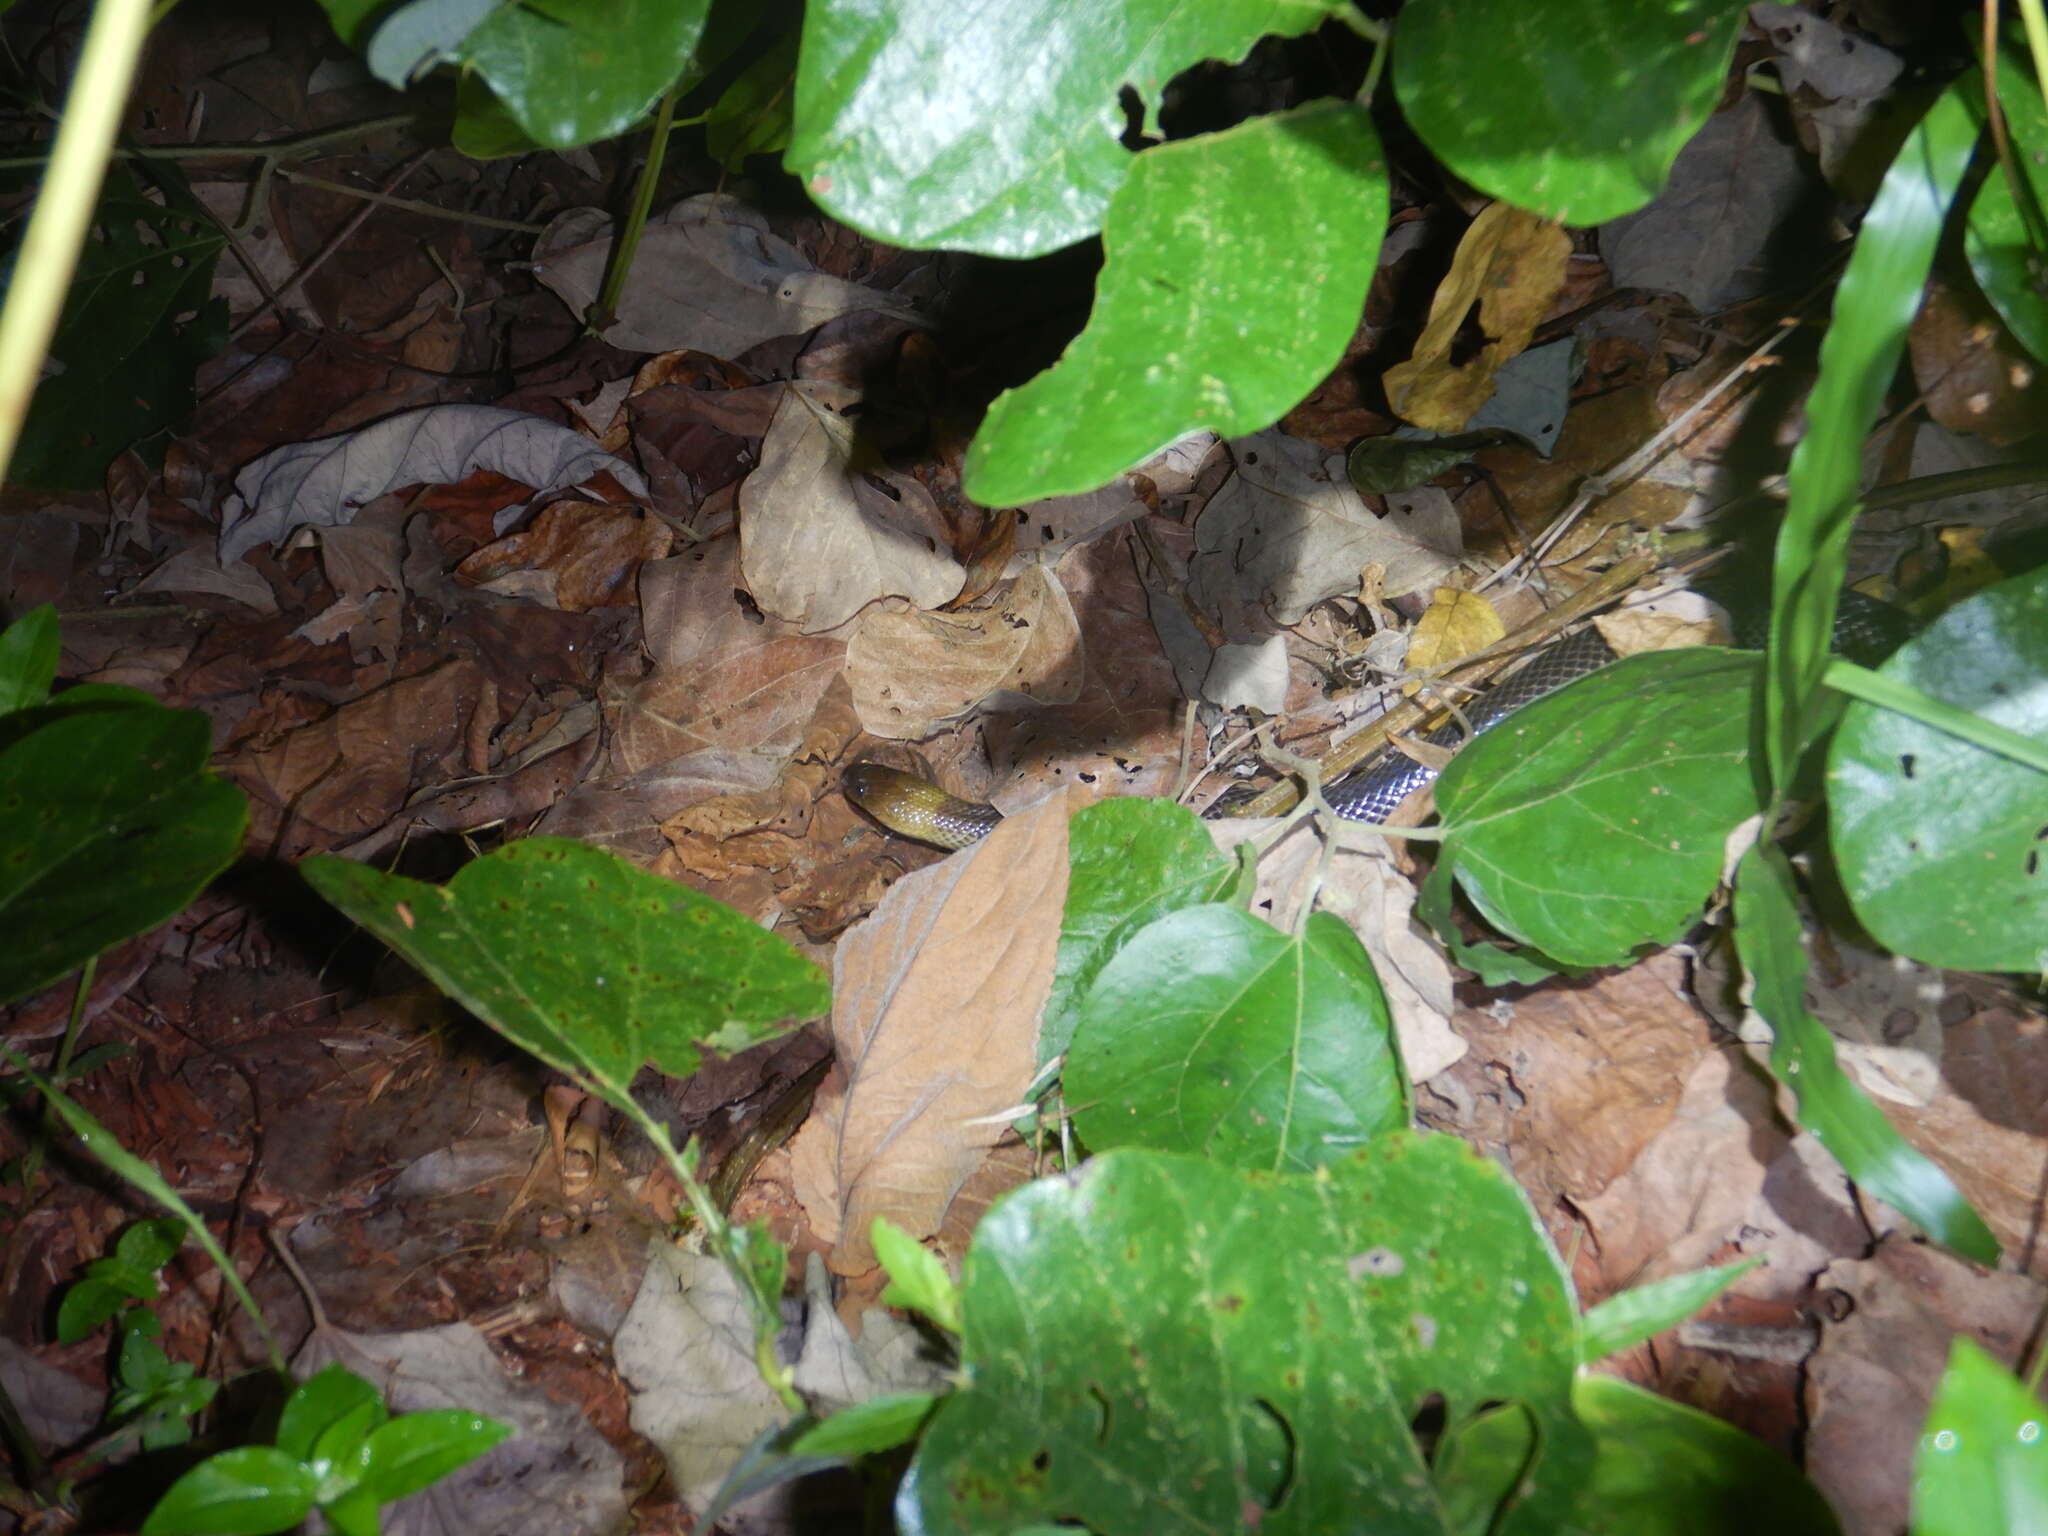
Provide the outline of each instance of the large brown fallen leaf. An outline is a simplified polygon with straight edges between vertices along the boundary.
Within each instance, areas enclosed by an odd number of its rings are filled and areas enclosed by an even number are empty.
[[[764,611],[813,633],[835,628],[876,598],[901,595],[920,608],[937,608],[960,592],[965,572],[941,538],[945,528],[916,498],[915,482],[893,482],[899,499],[892,499],[855,468],[855,429],[842,413],[859,397],[835,386],[793,380],[789,383],[762,445],[761,462],[740,488],[742,562],[749,590]]]
[[[1028,566],[1000,599],[974,609],[952,612],[925,612],[880,606],[861,615],[846,646],[847,673],[863,727],[884,739],[917,740],[1001,690],[1044,704],[1068,704],[1078,698],[1085,677],[1079,620],[1058,577],[1041,565]]]
[[[1067,820],[1082,798],[1071,789],[1001,823],[983,843],[898,881],[868,919],[842,937],[835,957],[833,1031],[838,1061],[818,1092],[814,1113],[791,1144],[797,1192],[819,1238],[836,1242],[830,1266],[841,1275],[860,1275],[877,1264],[869,1240],[873,1218],[884,1215],[920,1238],[937,1231],[952,1200],[1008,1128],[1001,1113],[1019,1103],[1035,1072],[1038,1017],[1049,992],[1067,882]]]

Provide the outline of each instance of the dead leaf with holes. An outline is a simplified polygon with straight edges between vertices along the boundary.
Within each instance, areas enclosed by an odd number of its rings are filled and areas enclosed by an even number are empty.
[[[869,917],[842,937],[835,955],[833,1033],[838,1061],[819,1089],[814,1112],[791,1144],[797,1194],[819,1238],[836,1243],[829,1264],[840,1275],[862,1275],[877,1264],[869,1239],[873,1218],[884,1215],[920,1238],[938,1231],[950,1205],[1008,1129],[1005,1112],[1019,1103],[1036,1070],[1038,1020],[1050,987],[1067,885],[1067,820],[1083,798],[1069,790],[1003,822],[980,844],[899,880]]]
[[[1041,565],[1028,567],[999,599],[971,611],[927,612],[878,606],[859,617],[847,646],[847,672],[862,725],[878,738],[918,740],[1000,691],[1043,704],[1068,704],[1079,696],[1085,674],[1079,621],[1058,577]]]
[[[908,495],[894,500],[855,468],[855,433],[844,412],[858,397],[840,387],[795,380],[788,384],[762,445],[762,461],[740,487],[741,558],[748,588],[763,610],[812,634],[837,627],[879,597],[900,596],[925,609],[937,608],[960,592],[965,573],[924,508]]]
[[[1450,270],[1432,300],[1429,319],[1410,359],[1387,370],[1382,381],[1389,402],[1404,419],[1429,431],[1457,433],[1494,392],[1494,375],[1526,347],[1564,281],[1572,241],[1556,223],[1498,201],[1485,208],[1463,236]],[[1471,360],[1455,364],[1451,359],[1468,315],[1475,307],[1487,342]]]

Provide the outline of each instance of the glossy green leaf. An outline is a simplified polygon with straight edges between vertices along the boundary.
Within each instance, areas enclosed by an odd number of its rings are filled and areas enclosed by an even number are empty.
[[[1636,1345],[1692,1316],[1741,1276],[1765,1262],[1761,1257],[1734,1264],[1683,1273],[1623,1291],[1598,1304],[1579,1318],[1579,1363],[1591,1364]]]
[[[1017,0],[965,7],[947,0],[813,0],[806,6],[792,141],[784,161],[828,213],[879,239],[907,247],[947,246],[1013,258],[1048,253],[1094,234],[1133,157],[1120,143],[1126,124],[1118,92],[1129,85],[1142,103],[1147,130],[1156,132],[1159,95],[1171,77],[1205,59],[1239,60],[1263,34],[1297,35],[1314,29],[1349,0],[1210,0],[1197,7],[1171,0]]]
[[[1499,1168],[1455,1138],[1394,1133],[1311,1176],[1258,1174],[1172,1154],[1120,1150],[1006,1196],[983,1219],[964,1263],[964,1386],[938,1405],[899,1497],[899,1528],[934,1533],[999,1530],[1057,1518],[1101,1530],[1163,1536],[1256,1529],[1268,1536],[1346,1531],[1442,1536],[1441,1497],[1410,1421],[1434,1391],[1455,1426],[1489,1403],[1517,1403],[1535,1418],[1538,1448],[1517,1501],[1493,1528],[1510,1536],[1556,1533],[1591,1467],[1591,1444],[1570,1411],[1573,1323],[1567,1281],[1520,1192]]]
[[[67,1345],[79,1342],[107,1323],[135,1300],[155,1300],[154,1277],[145,1276],[146,1290],[134,1290],[116,1273],[90,1274],[67,1287],[58,1307],[56,1334],[59,1343]]]
[[[1935,1394],[1914,1461],[1913,1536],[1981,1536],[1985,1533],[2034,1536],[2048,1530],[2048,1412],[2033,1394],[1966,1335],[1958,1334],[1952,1342],[1948,1365]]]
[[[1769,781],[1780,788],[1788,784],[1822,713],[1821,691],[1859,493],[1864,439],[1889,389],[1950,204],[1978,135],[1978,113],[1967,78],[1948,88],[1907,137],[1864,221],[1836,295],[1832,317],[1822,342],[1820,376],[1807,403],[1807,428],[1792,456],[1788,477],[1788,505],[1776,544],[1763,728]]]
[[[1573,1404],[1596,1440],[1598,1459],[1570,1530],[1590,1536],[1839,1536],[1839,1526],[1822,1495],[1783,1454],[1724,1421],[1610,1377],[1584,1373],[1574,1383]]]
[[[1222,900],[1234,881],[1234,872],[1195,813],[1168,801],[1128,798],[1104,800],[1075,814],[1069,828],[1070,875],[1052,989],[1040,1028],[1039,1060],[1046,1063],[1064,1051],[1072,1037],[1080,1000],[1106,965],[1129,939],[1157,917],[1184,907]]]
[[[914,1438],[941,1397],[935,1393],[905,1392],[875,1398],[842,1411],[802,1432],[788,1446],[790,1456],[852,1458],[895,1448]]]
[[[1062,1077],[1066,1100],[1084,1140],[1097,1152],[1128,1145],[1197,1153],[1233,1167],[1304,1172],[1344,1157],[1364,1141],[1409,1123],[1407,1087],[1383,990],[1364,947],[1340,918],[1318,911],[1297,938],[1234,906],[1205,905],[1171,913],[1138,932],[1105,967],[1084,999]]]
[[[369,1381],[335,1362],[294,1388],[280,1415],[274,1443],[302,1462],[335,1461],[350,1458],[372,1429],[389,1417],[379,1390]]]
[[[2048,972],[2048,774],[1899,714],[1858,700],[1850,704],[1830,744],[1828,762],[1829,834],[1844,887],[1861,922],[1886,948],[1928,964],[1962,970]],[[2048,577],[2046,569],[2004,582],[1957,604],[1893,657],[1879,672],[2048,746]]]
[[[371,1433],[364,1447],[362,1489],[384,1504],[416,1493],[491,1450],[516,1432],[512,1425],[458,1408],[405,1414],[384,1423]]]
[[[459,77],[456,88],[455,115],[450,131],[452,146],[471,159],[490,160],[527,154],[546,149],[526,132],[485,82],[467,71]]]
[[[288,1454],[272,1446],[248,1446],[221,1452],[188,1471],[167,1491],[141,1527],[142,1536],[258,1536],[288,1530],[305,1518],[314,1505],[314,1475]]]
[[[1695,920],[1720,879],[1728,834],[1759,809],[1760,796],[1749,767],[1751,716],[1759,663],[1753,653],[1697,649],[1629,657],[1531,704],[1465,745],[1437,781],[1436,798],[1446,831],[1441,858],[1490,924],[1564,963],[1588,967],[1624,963],[1642,946],[1672,942]]]
[[[205,771],[211,742],[209,721],[201,712],[148,708],[77,709],[49,706],[53,715],[0,749],[0,926],[9,936],[0,949],[0,1003],[28,995],[60,979],[92,956],[177,914],[237,854],[248,815],[241,793]]]
[[[42,704],[48,697],[60,658],[60,631],[55,608],[45,603],[21,616],[0,633],[0,715]]]
[[[1398,16],[1392,78],[1403,114],[1436,155],[1456,174],[1488,194],[1566,223],[1595,224],[1639,208],[1659,192],[1680,149],[1706,119],[1719,96],[1746,8],[1723,0],[1671,0],[1652,6],[1637,0],[1410,0]]]
[[[1838,1063],[1831,1034],[1805,1007],[1808,965],[1789,864],[1775,846],[1758,845],[1745,856],[1737,874],[1734,905],[1736,951],[1754,986],[1753,1006],[1775,1031],[1770,1060],[1773,1073],[1797,1097],[1799,1122],[1840,1162],[1851,1179],[1919,1224],[1932,1236],[1982,1265],[1998,1262],[1998,1241],[1940,1168],[1904,1140]]]
[[[564,149],[620,134],[646,117],[659,97],[690,68],[710,10],[710,0],[547,0],[547,5],[517,4],[499,8],[464,38],[455,54],[481,76],[523,131],[545,147]]]
[[[316,0],[319,7],[327,16],[337,35],[352,48],[359,50],[368,40],[371,20],[388,4],[390,0]]]
[[[1980,288],[2019,341],[2039,360],[2048,361],[2048,302],[2040,288],[2042,245],[2041,210],[2048,209],[2048,116],[2031,63],[2024,50],[2008,46],[1999,52],[1997,89],[2013,151],[2010,170],[2003,164],[1991,168],[1972,200],[1964,235],[1965,254]],[[2030,200],[2034,216],[2030,220],[2015,195],[2014,174],[2022,180],[2022,195]]]
[[[150,1218],[131,1223],[116,1241],[115,1254],[123,1264],[145,1274],[152,1274],[170,1262],[182,1246],[186,1235],[181,1223],[169,1218]]]
[[[872,1222],[871,1239],[875,1253],[891,1278],[882,1298],[885,1304],[919,1312],[936,1325],[957,1336],[961,1328],[959,1290],[940,1258],[895,1223],[878,1216]]]
[[[404,956],[477,1016],[543,1061],[621,1095],[645,1062],[679,1078],[697,1070],[705,1046],[729,1054],[774,1036],[829,1005],[829,986],[821,970],[780,939],[709,897],[649,873],[606,851],[565,839],[533,838],[514,843],[464,867],[445,887],[424,884],[330,856],[308,859],[300,868],[321,895]]]
[[[1054,367],[994,401],[968,453],[962,479],[967,494],[986,505],[1006,505],[1095,489],[1190,431],[1209,428],[1227,439],[1266,428],[1294,406],[1339,362],[1357,326],[1387,218],[1388,177],[1369,115],[1351,102],[1320,102],[1217,133],[1163,145],[1138,157],[1111,201],[1103,227],[1104,261],[1091,320]]]

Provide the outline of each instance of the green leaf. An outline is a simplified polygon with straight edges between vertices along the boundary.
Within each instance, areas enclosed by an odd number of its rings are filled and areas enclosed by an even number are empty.
[[[1517,1501],[1494,1528],[1506,1536],[1557,1532],[1591,1466],[1591,1443],[1570,1412],[1573,1324],[1567,1281],[1520,1192],[1499,1168],[1455,1138],[1394,1133],[1311,1176],[1258,1174],[1179,1155],[1121,1150],[1003,1197],[984,1218],[965,1261],[963,1363],[968,1384],[938,1405],[899,1497],[899,1527],[934,1532],[991,1531],[1056,1519],[1151,1536],[1258,1529],[1264,1533],[1443,1533],[1430,1465],[1409,1426],[1433,1391],[1455,1426],[1489,1403],[1519,1403],[1537,1422],[1537,1450]]]
[[[134,1299],[154,1300],[155,1287],[152,1280],[147,1294],[139,1297],[124,1284],[108,1276],[90,1274],[67,1288],[58,1308],[57,1337],[60,1344],[74,1344],[89,1336],[119,1313]]]
[[[1978,1536],[1982,1533],[2039,1533],[2048,1530],[2048,1416],[2037,1398],[1965,1334],[1953,1339],[1948,1365],[1935,1394],[1915,1458],[1912,1536]]]
[[[209,297],[214,269],[226,238],[199,210],[175,174],[159,166],[155,174],[164,203],[146,196],[126,168],[110,167],[50,351],[57,371],[38,384],[7,478],[11,486],[48,490],[100,490],[107,465],[123,450],[176,427],[191,413],[194,373],[225,344],[226,305]]]
[[[237,854],[248,814],[241,793],[204,771],[210,747],[210,724],[200,712],[153,707],[54,711],[54,716],[0,749],[0,923],[9,940],[0,950],[0,1003],[35,993],[107,948],[174,916]]]
[[[2023,179],[2024,195],[2031,203],[2032,219],[2022,208],[2005,164],[1992,167],[1972,201],[1964,234],[1964,250],[1979,287],[2021,344],[2039,360],[2048,360],[2048,304],[2038,286],[2042,247],[2041,210],[2048,205],[2048,116],[2030,60],[2022,49],[2005,46],[1998,54],[1998,98],[2012,145],[2011,170]]]
[[[1699,648],[1629,657],[1523,708],[1464,746],[1437,781],[1436,798],[1446,829],[1441,856],[1483,915],[1499,930],[1571,966],[1624,964],[1640,946],[1670,943],[1694,922],[1721,878],[1727,836],[1761,804],[1749,766],[1751,718],[1759,667],[1755,654]]]
[[[708,154],[728,171],[736,171],[749,156],[783,150],[789,143],[793,118],[796,67],[800,32],[791,28],[780,35],[736,77],[704,115]]]
[[[384,1423],[370,1435],[364,1449],[362,1488],[383,1504],[418,1492],[484,1454],[515,1433],[514,1426],[464,1410],[448,1409],[406,1414]]]
[[[314,1475],[286,1453],[272,1446],[248,1446],[221,1452],[183,1474],[158,1503],[141,1528],[142,1536],[258,1536],[288,1530],[304,1519],[314,1506]]]
[[[1740,1277],[1765,1262],[1759,1257],[1739,1263],[1683,1273],[1615,1294],[1584,1314],[1579,1321],[1578,1361],[1586,1366],[1636,1345],[1692,1316]]]
[[[1961,970],[2048,972],[2048,775],[1890,710],[1856,700],[1849,705],[1830,744],[1828,763],[1829,833],[1843,884],[1860,921],[1886,948],[1928,964]],[[1881,669],[1880,676],[1896,680],[2048,745],[2048,692],[2039,685],[2048,672],[2048,570],[2040,570],[1974,595],[1947,611]]]
[[[957,1335],[962,1328],[958,1287],[939,1258],[902,1228],[878,1215],[871,1225],[871,1241],[875,1252],[891,1280],[881,1299],[887,1305],[917,1311],[947,1332]]]
[[[1160,92],[1171,77],[1205,59],[1238,60],[1266,33],[1293,36],[1312,31],[1349,0],[1210,0],[1196,7],[1174,0],[1017,0],[964,7],[945,0],[814,0],[806,6],[792,141],[784,161],[827,212],[874,237],[907,247],[946,246],[1013,258],[1047,253],[1093,235],[1130,162],[1119,90],[1129,85],[1143,104],[1146,129],[1156,133]]]
[[[638,1068],[650,1061],[672,1077],[688,1076],[701,1065],[700,1045],[730,1054],[783,1032],[789,1023],[824,1012],[830,987],[817,966],[728,907],[597,848],[565,839],[533,838],[514,843],[464,867],[444,888],[423,884],[328,855],[306,860],[300,868],[319,894],[391,946],[478,1017],[545,1062],[622,1098]]]
[[[1678,151],[1708,117],[1720,93],[1746,8],[1723,0],[1673,0],[1654,6],[1635,0],[1410,0],[1399,15],[1391,78],[1405,118],[1449,169],[1487,194],[1566,223],[1595,224],[1638,209],[1660,192]]]
[[[710,10],[710,0],[549,0],[544,8],[528,4],[503,6],[479,25],[456,48],[456,56],[478,72],[523,131],[546,148],[565,149],[618,135],[645,118],[659,97],[689,69]]]
[[[1454,884],[1451,863],[1439,857],[1421,883],[1415,909],[1417,917],[1429,925],[1454,963],[1474,973],[1483,985],[1492,988],[1508,985],[1535,986],[1559,974],[1579,975],[1580,968],[1564,966],[1533,950],[1509,950],[1489,942],[1466,940],[1453,914],[1452,895]]]
[[[388,4],[388,0],[315,0],[321,9],[325,12],[338,37],[351,48],[358,51],[367,43],[371,20]]]
[[[1821,691],[1859,493],[1863,441],[1889,389],[1948,208],[1978,135],[1978,112],[1967,77],[1946,90],[1906,139],[1863,223],[1836,295],[1832,318],[1821,344],[1821,374],[1807,403],[1807,430],[1794,451],[1788,473],[1789,502],[1776,544],[1763,728],[1769,782],[1778,789],[1788,785],[1822,714]]]
[[[1938,1240],[1981,1264],[1996,1265],[1999,1251],[1996,1239],[1941,1169],[1904,1140],[1839,1065],[1830,1034],[1805,1006],[1807,961],[1790,869],[1780,849],[1760,844],[1749,851],[1738,870],[1734,902],[1735,938],[1739,959],[1754,983],[1753,1006],[1775,1031],[1770,1060],[1772,1071],[1797,1097],[1800,1125],[1814,1134],[1857,1184],[1900,1210]]]
[[[1721,1420],[1610,1377],[1584,1373],[1574,1383],[1573,1404],[1598,1443],[1597,1461],[1571,1528],[1588,1536],[1839,1536],[1839,1527],[1824,1498],[1783,1454]],[[2001,1529],[1994,1524],[1972,1528],[1987,1534]]]
[[[278,1447],[308,1465],[320,1460],[337,1461],[349,1458],[372,1429],[389,1417],[380,1392],[374,1384],[334,1362],[296,1387],[283,1407],[274,1439]]]
[[[888,1450],[913,1440],[941,1397],[936,1393],[906,1392],[877,1397],[842,1411],[802,1432],[788,1445],[788,1454],[797,1457],[852,1458]]]
[[[1161,146],[1137,157],[1106,213],[1097,301],[1087,326],[1054,367],[995,400],[968,453],[962,478],[967,494],[986,505],[1006,505],[1094,489],[1190,431],[1207,428],[1227,438],[1264,429],[1300,401],[1341,359],[1358,322],[1387,219],[1388,184],[1383,157],[1367,112],[1350,102],[1320,102],[1217,133]]]
[[[60,632],[55,608],[47,603],[27,612],[0,633],[0,715],[38,705],[47,700],[60,658]]]
[[[1234,880],[1234,867],[1219,852],[1200,818],[1184,807],[1162,800],[1130,798],[1105,800],[1075,813],[1069,829],[1070,876],[1052,989],[1040,1026],[1039,1061],[1046,1063],[1066,1050],[1078,1018],[1079,1002],[1105,966],[1131,937],[1166,912],[1224,899]]]
[[[170,1218],[150,1218],[131,1223],[116,1241],[115,1254],[121,1263],[145,1275],[152,1275],[171,1261],[182,1246],[186,1236],[182,1223]],[[138,1293],[138,1299],[151,1299],[155,1293],[153,1281],[146,1293]]]
[[[465,72],[457,80],[454,120],[450,128],[452,146],[471,159],[484,160],[508,158],[544,150],[521,126],[487,84],[473,74]]]
[[[1132,1145],[1198,1153],[1232,1167],[1305,1172],[1345,1156],[1360,1143],[1408,1124],[1408,1094],[1385,997],[1368,954],[1348,927],[1331,913],[1315,912],[1301,938],[1291,937],[1235,906],[1206,905],[1168,914],[1141,931],[1109,962],[1084,1000],[1062,1078],[1082,1138],[1097,1151]]]

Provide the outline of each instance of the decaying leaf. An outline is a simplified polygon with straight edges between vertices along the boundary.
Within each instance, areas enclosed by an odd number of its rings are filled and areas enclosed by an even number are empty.
[[[1474,412],[1492,395],[1496,371],[1525,348],[1562,284],[1572,241],[1556,223],[1501,201],[1485,208],[1463,236],[1449,272],[1432,300],[1429,319],[1410,360],[1387,370],[1382,380],[1389,401],[1403,418],[1430,431],[1460,432]],[[1451,361],[1460,330],[1476,304],[1479,324],[1488,339],[1476,357],[1462,364]]]
[[[877,1263],[868,1239],[873,1218],[881,1214],[921,1238],[937,1231],[950,1203],[1008,1127],[1001,1114],[1019,1103],[1035,1072],[1038,1019],[1050,987],[1067,882],[1067,819],[1080,797],[1071,789],[1005,821],[976,846],[899,880],[871,915],[841,938],[835,957],[833,1032],[838,1059],[791,1150],[798,1194],[818,1236],[837,1243],[829,1262],[838,1274],[861,1275]]]
[[[543,507],[530,526],[471,553],[455,570],[458,580],[505,595],[524,596],[565,611],[578,612],[630,600],[632,580],[643,563],[666,556],[673,536],[665,525],[635,508],[563,499]]]
[[[762,462],[740,488],[742,562],[749,589],[763,610],[813,633],[834,628],[880,596],[903,596],[921,608],[937,608],[959,592],[965,572],[910,504],[891,499],[853,469],[854,432],[841,412],[857,397],[834,386],[797,381],[789,383],[762,446]]]
[[[1079,622],[1058,578],[1043,566],[1031,565],[998,600],[974,610],[927,612],[879,607],[861,615],[847,646],[847,670],[862,725],[877,737],[917,740],[1001,689],[1043,704],[1067,704],[1079,697],[1084,671]]]

